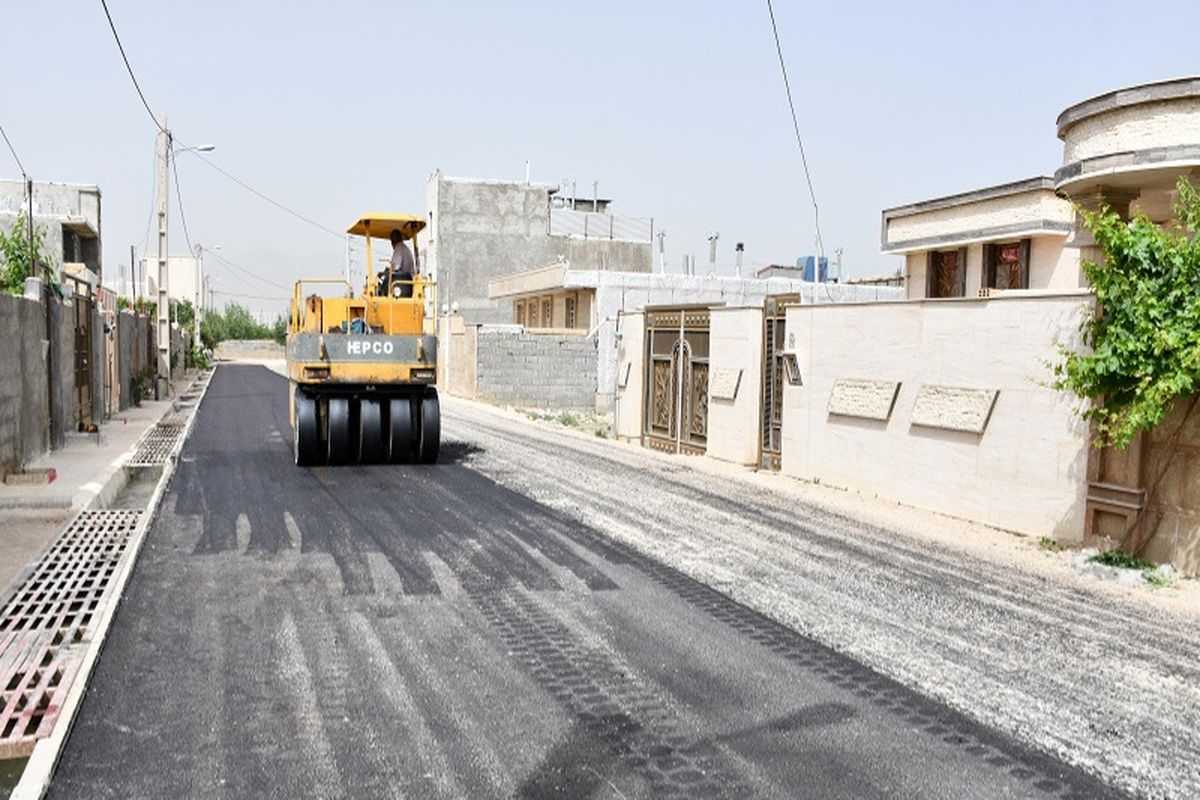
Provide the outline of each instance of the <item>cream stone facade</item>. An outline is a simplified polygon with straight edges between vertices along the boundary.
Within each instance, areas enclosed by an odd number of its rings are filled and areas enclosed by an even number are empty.
[[[1080,260],[1103,257],[1076,218],[1075,204],[1092,209],[1105,205],[1123,215],[1142,212],[1158,223],[1171,223],[1175,182],[1183,175],[1200,184],[1200,79],[1182,79],[1109,93],[1069,108],[1057,121],[1065,162],[1053,177],[1040,177],[884,210],[882,250],[904,258],[908,302],[789,303],[781,316],[771,300],[750,307],[682,307],[619,315],[615,428],[617,436],[661,449],[676,436],[674,452],[695,453],[766,468],[1034,536],[1125,547],[1195,576],[1200,571],[1200,401],[1180,397],[1164,424],[1123,451],[1097,449],[1079,398],[1049,387],[1061,347],[1081,348],[1080,324],[1096,311],[1094,295],[1081,278]],[[955,281],[931,281],[930,266],[953,275]],[[933,287],[957,289],[951,298],[931,296]],[[707,397],[694,395],[707,379]]]
[[[1054,178],[1040,177],[1017,182],[885,210],[883,214],[882,250],[904,256],[908,299],[932,297],[966,297],[994,291],[1063,290],[1082,286],[1078,251],[1064,246],[1074,227],[1074,208],[1055,193]],[[953,261],[955,279],[936,279],[930,270],[946,268],[939,260],[944,253]],[[1011,268],[1016,280],[997,273],[999,269]],[[1006,249],[1014,254],[1016,259],[1004,260]]]

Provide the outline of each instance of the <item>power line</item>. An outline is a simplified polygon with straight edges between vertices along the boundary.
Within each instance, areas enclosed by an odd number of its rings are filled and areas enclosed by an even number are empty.
[[[211,168],[242,188],[282,211],[323,231],[342,239],[345,237],[343,233],[329,228],[273,199],[262,192],[246,183],[192,149],[193,155]]]
[[[791,113],[796,140],[798,145],[805,176],[813,206],[815,234],[820,258],[824,257],[823,243],[819,226],[819,210],[800,132],[796,110],[793,100],[781,45],[771,1],[767,0],[767,4],[788,103]]]
[[[225,266],[234,270],[253,280],[258,281],[266,285],[286,291],[290,291],[292,287],[287,286],[267,279],[256,274],[251,271],[237,265],[223,256],[213,251],[207,251],[207,253]]]
[[[23,177],[28,175],[11,142],[4,131],[2,126],[0,126],[0,136],[2,136],[9,150],[21,171]]]
[[[228,297],[234,297],[244,299],[264,300],[286,302],[290,301],[293,298],[287,297],[257,295],[253,295],[221,291],[222,290],[211,289],[212,294]]]
[[[332,235],[343,238],[343,234],[339,231],[331,229],[273,199],[197,153],[191,150],[199,159],[210,167],[244,189],[288,214]],[[159,123],[142,90],[130,63],[105,0],[100,0],[113,36],[125,65],[130,78],[140,99],[156,128],[164,134],[170,136],[169,132]],[[175,139],[180,144],[184,144],[181,140]],[[186,222],[184,226],[186,235]]]
[[[172,171],[175,179],[175,189],[179,210],[179,214],[183,230],[189,253],[194,255],[194,249],[191,242],[188,230],[181,193],[176,164],[176,159],[169,154]]]
[[[167,133],[152,110],[139,84],[126,54],[113,20],[108,8],[106,0],[100,0],[108,21],[109,26],[117,45],[129,75],[142,103],[154,124],[163,134]]]

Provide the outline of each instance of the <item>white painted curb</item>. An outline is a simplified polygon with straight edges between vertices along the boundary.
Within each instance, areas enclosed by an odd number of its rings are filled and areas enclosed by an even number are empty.
[[[145,512],[131,536],[122,566],[114,578],[112,595],[104,607],[88,648],[63,705],[51,736],[37,742],[19,782],[10,795],[10,800],[40,800],[45,796],[88,687],[89,682],[138,557],[147,532],[156,514],[167,486],[175,470],[179,455],[195,423],[201,404],[216,373],[216,366],[198,398],[184,431],[171,452]]]

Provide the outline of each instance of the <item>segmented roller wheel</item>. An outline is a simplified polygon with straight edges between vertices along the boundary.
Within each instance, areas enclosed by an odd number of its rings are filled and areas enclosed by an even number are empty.
[[[423,464],[434,464],[437,460],[440,448],[440,408],[437,394],[433,394],[420,399],[420,433],[418,449],[418,461]]]
[[[359,449],[361,463],[368,464],[380,463],[386,460],[388,442],[384,435],[382,408],[380,401],[376,399],[361,399],[360,404],[360,426]]]
[[[412,403],[408,397],[390,399],[389,409],[389,460],[394,463],[407,463],[412,459],[413,439],[413,422]]]
[[[316,399],[301,390],[295,390],[294,459],[296,464],[302,466],[311,466],[319,463],[322,455],[320,444],[320,431]]]
[[[346,464],[355,460],[355,446],[357,442],[357,432],[352,429],[351,406],[350,399],[343,397],[330,397],[328,401],[328,463],[333,464]]]

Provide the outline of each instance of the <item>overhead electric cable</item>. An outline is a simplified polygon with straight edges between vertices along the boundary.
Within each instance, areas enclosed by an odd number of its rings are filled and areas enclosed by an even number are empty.
[[[177,170],[175,157],[171,157],[170,160],[172,171],[175,179],[174,184],[179,210],[179,215],[188,249],[189,254],[194,254],[194,250],[188,230]]]
[[[290,297],[255,295],[253,295],[223,291],[215,289],[210,289],[213,294],[226,297],[233,297],[245,299],[267,300],[274,301],[287,302],[291,300]]]
[[[246,190],[279,209],[292,216],[341,239],[345,237],[343,233],[327,227],[273,199],[202,156],[194,150],[189,150],[199,159],[213,169]],[[158,130],[167,135],[172,135],[159,122],[142,90],[130,63],[105,0],[100,0],[111,31],[131,80],[144,107]],[[177,137],[174,141],[184,146],[184,150],[189,149]]]
[[[273,199],[257,189],[251,186],[203,156],[193,150],[191,153],[197,158],[214,170],[247,191],[288,214],[317,228],[343,240],[346,234],[327,227]]]
[[[286,291],[290,291],[292,287],[277,283],[254,273],[251,271],[237,265],[222,255],[212,250],[209,250],[205,252],[225,266],[230,268],[249,278],[266,285]]]
[[[108,8],[106,0],[100,0],[110,28],[132,82],[140,98],[142,103],[154,124],[162,133],[167,133],[152,110],[138,82],[125,51],[111,15]]]
[[[813,208],[815,235],[820,258],[824,258],[823,242],[820,231],[819,222],[819,209],[800,132],[796,110],[793,100],[781,45],[771,1],[767,0],[767,5],[773,32],[787,99],[791,114],[796,139]],[[814,277],[819,277],[819,262]]]
[[[2,126],[0,126],[0,136],[2,136],[9,150],[17,164],[21,172],[23,177],[28,175],[11,142],[4,131]]]

